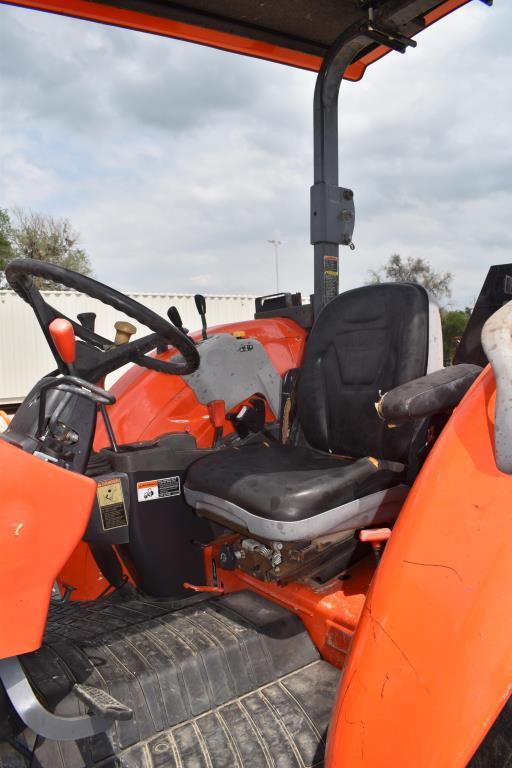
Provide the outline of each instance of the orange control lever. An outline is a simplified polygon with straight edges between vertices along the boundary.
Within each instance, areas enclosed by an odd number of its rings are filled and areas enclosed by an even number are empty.
[[[74,331],[72,325],[68,320],[61,318],[56,318],[49,324],[48,329],[51,335],[52,339],[63,362],[69,366],[74,364],[76,357],[76,341]]]
[[[380,543],[386,541],[390,538],[391,534],[391,530],[388,528],[379,528],[377,529],[367,529],[359,531],[359,539],[361,542]]]
[[[204,585],[194,585],[187,582],[183,582],[183,587],[192,591],[202,593],[223,594],[225,590],[221,587]]]
[[[223,427],[225,419],[225,402],[222,400],[212,400],[207,404],[210,420],[215,429],[220,429]]]

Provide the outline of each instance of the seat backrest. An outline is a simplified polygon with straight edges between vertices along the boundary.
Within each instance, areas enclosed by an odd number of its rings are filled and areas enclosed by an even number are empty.
[[[298,416],[306,438],[311,445],[318,449],[352,457],[370,456],[405,462],[415,424],[405,424],[391,429],[378,416],[375,406],[380,394],[401,384],[426,374],[428,362],[429,320],[429,296],[422,286],[411,283],[386,283],[366,286],[342,293],[325,307],[314,324],[306,348],[298,386]]]

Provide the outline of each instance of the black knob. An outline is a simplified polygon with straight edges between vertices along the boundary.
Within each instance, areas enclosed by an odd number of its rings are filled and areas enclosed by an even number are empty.
[[[93,332],[95,331],[96,313],[92,312],[86,312],[77,314],[77,318],[83,327],[87,329],[88,331]]]
[[[188,328],[184,327],[182,319],[178,309],[173,305],[168,309],[167,314],[169,319],[175,326],[179,330],[187,336],[189,332]]]
[[[167,314],[169,319],[175,326],[181,330],[183,327],[183,322],[179,311],[176,306],[172,306],[168,309]]]
[[[195,302],[196,306],[198,312],[202,317],[206,315],[206,303],[205,298],[204,296],[200,294],[196,294],[194,297]]]

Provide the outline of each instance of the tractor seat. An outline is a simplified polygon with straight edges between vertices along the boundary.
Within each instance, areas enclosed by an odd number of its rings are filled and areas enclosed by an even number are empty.
[[[442,366],[438,343],[429,342],[429,330],[440,340],[438,322],[424,287],[407,282],[366,286],[340,294],[324,308],[312,329],[307,344],[297,390],[297,416],[309,447],[300,447],[268,441],[218,451],[194,463],[187,472],[184,495],[198,514],[209,517],[229,527],[273,541],[304,541],[341,531],[350,530],[395,519],[408,492],[404,479],[411,443],[418,422],[410,422],[390,428],[379,418],[375,406],[380,394]]]

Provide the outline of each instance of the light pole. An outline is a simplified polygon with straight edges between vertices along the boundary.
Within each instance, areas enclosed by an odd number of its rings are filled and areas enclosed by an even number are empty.
[[[274,239],[270,239],[272,240],[267,240],[268,243],[274,246],[275,252],[275,264],[276,286],[276,293],[280,292],[279,291],[279,265],[278,261],[279,257],[278,249],[280,245],[282,245],[281,241]]]

